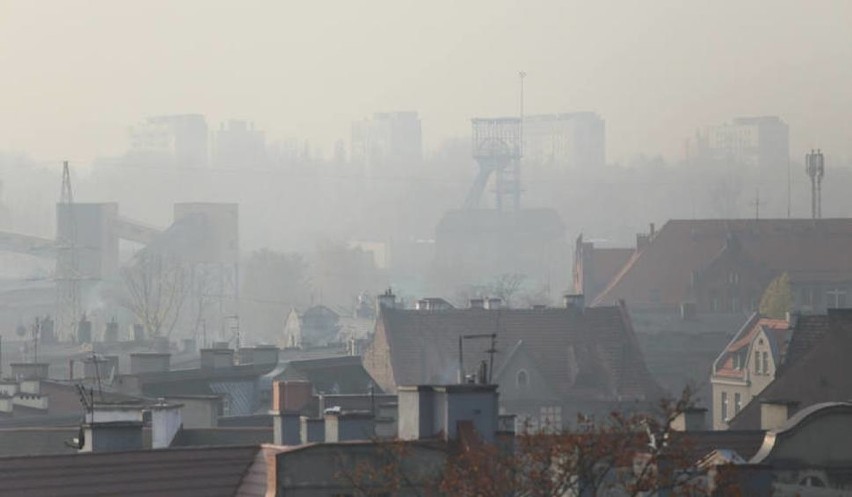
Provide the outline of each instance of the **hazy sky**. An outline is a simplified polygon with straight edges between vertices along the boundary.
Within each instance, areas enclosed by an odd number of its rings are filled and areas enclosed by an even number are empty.
[[[0,0],[0,148],[30,152],[37,160],[52,161],[67,157],[79,162],[124,150],[127,127],[149,114],[197,112],[206,114],[212,126],[229,117],[253,119],[271,138],[304,137],[329,148],[337,137],[348,139],[350,122],[375,111],[405,109],[420,110],[427,146],[468,131],[469,118],[517,112],[517,70],[525,69],[528,113],[596,110],[607,120],[609,160],[622,160],[638,153],[662,153],[673,158],[682,155],[683,142],[698,126],[726,121],[736,115],[779,114],[791,125],[793,155],[813,145],[852,159],[852,0],[552,0],[548,1],[468,0],[394,0],[146,1]]]

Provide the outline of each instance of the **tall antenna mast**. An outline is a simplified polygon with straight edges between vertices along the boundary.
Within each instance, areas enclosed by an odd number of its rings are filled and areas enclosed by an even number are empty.
[[[75,207],[68,162],[64,160],[63,165],[60,199],[57,208],[57,231],[56,240],[58,249],[55,276],[57,296],[57,334],[73,341],[75,335],[74,328],[80,314],[80,288],[79,265],[77,249],[77,232]]]

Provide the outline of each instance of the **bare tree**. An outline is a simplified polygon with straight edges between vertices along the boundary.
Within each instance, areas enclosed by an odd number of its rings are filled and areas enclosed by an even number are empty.
[[[170,336],[181,316],[181,312],[188,295],[192,289],[192,273],[177,259],[162,255],[143,251],[131,265],[122,270],[122,276],[126,291],[123,305],[132,312],[144,327],[149,337]]]
[[[378,494],[445,495],[468,497],[503,497],[509,495],[523,497],[606,496],[634,497],[710,495],[707,481],[695,465],[693,445],[686,432],[675,432],[675,420],[692,406],[691,394],[688,389],[680,398],[660,401],[655,413],[628,415],[614,412],[598,420],[580,418],[577,429],[555,432],[546,429],[519,433],[511,443],[486,443],[480,440],[470,440],[444,445],[445,458],[441,470],[415,478],[410,467],[404,464],[409,455],[406,442],[377,442],[375,456],[351,465],[338,473],[338,478],[354,490],[354,495],[366,496]]]

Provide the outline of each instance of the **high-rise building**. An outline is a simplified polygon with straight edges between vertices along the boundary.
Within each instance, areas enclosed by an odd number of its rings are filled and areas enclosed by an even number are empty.
[[[362,167],[368,175],[382,169],[417,166],[422,162],[422,135],[420,119],[416,111],[406,111],[402,112],[376,113],[370,118],[352,123],[351,162]]]
[[[205,167],[208,163],[208,127],[204,116],[197,114],[151,116],[139,124],[132,127],[130,131],[130,149],[127,155],[131,158],[158,165],[174,165],[180,167]]]
[[[605,121],[595,112],[575,112],[571,113],[532,115],[525,116],[523,124],[523,160],[525,167],[569,169],[600,167],[605,164]]]
[[[214,138],[214,152],[213,163],[216,167],[231,168],[261,167],[265,165],[267,160],[265,135],[263,131],[257,130],[251,122],[239,120],[230,120],[226,123],[222,123]]]
[[[695,156],[690,158],[702,164],[721,164],[763,168],[773,168],[786,167],[789,159],[789,129],[787,124],[777,116],[763,116],[761,117],[743,117],[734,119],[731,123],[707,127],[697,133]]]

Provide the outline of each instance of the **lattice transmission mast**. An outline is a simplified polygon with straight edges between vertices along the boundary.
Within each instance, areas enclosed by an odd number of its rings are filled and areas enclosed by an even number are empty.
[[[57,335],[64,339],[73,341],[76,335],[76,325],[81,313],[79,257],[77,243],[77,228],[75,216],[73,193],[70,176],[69,165],[66,160],[63,164],[61,193],[57,209],[57,230],[56,234],[57,252],[55,275],[57,298],[56,319],[57,327]]]

